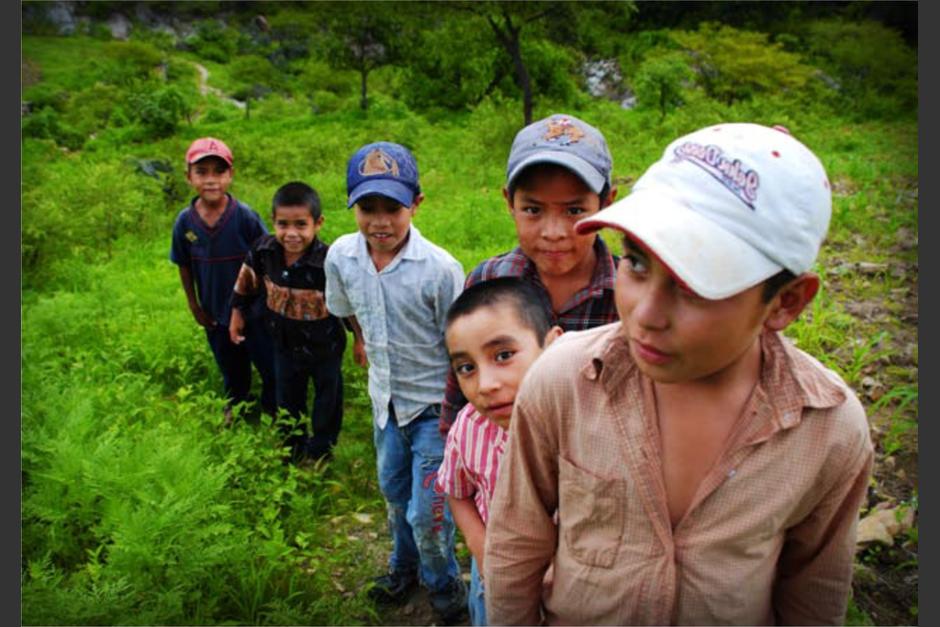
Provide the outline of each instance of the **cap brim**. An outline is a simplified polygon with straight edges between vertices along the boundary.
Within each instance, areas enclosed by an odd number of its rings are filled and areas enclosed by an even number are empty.
[[[563,166],[577,174],[588,186],[595,193],[600,194],[607,182],[605,178],[592,166],[585,160],[571,153],[558,151],[546,150],[528,156],[515,166],[507,178],[507,185],[511,186],[515,178],[528,166],[539,163],[551,163]]]
[[[633,193],[603,210],[577,223],[576,231],[582,234],[606,227],[622,230],[647,248],[680,280],[699,296],[714,300],[730,297],[758,284],[782,270],[782,266],[774,262],[746,242],[670,196],[667,191],[648,188]]]
[[[366,196],[373,195],[379,195],[391,198],[406,207],[410,207],[414,201],[415,192],[409,187],[397,181],[386,179],[374,179],[364,181],[350,192],[348,198],[347,207],[351,207],[360,199]]]
[[[188,163],[191,165],[199,161],[208,157],[216,157],[221,159],[227,163],[230,167],[232,164],[232,160],[225,155],[215,152],[208,151],[206,152],[199,152],[192,155],[191,156]]]

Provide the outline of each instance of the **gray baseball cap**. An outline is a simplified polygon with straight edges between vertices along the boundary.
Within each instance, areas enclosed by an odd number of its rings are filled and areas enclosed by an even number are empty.
[[[612,159],[604,137],[599,130],[577,118],[568,114],[558,113],[528,125],[517,133],[510,151],[507,167],[507,186],[511,187],[514,180],[526,167],[538,163],[552,163],[564,166],[579,176],[592,191],[599,194],[606,185],[610,185],[610,174],[612,166]]]

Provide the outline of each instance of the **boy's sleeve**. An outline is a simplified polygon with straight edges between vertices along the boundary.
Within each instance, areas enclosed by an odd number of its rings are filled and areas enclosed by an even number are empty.
[[[324,264],[324,270],[326,277],[325,297],[327,310],[335,316],[342,318],[356,314],[347,297],[341,273],[336,260],[336,246],[335,244],[328,249]]]
[[[558,433],[550,407],[541,407],[539,395],[544,393],[529,381],[520,391],[510,426],[509,447],[501,463],[488,519],[485,545],[484,576],[486,583],[486,610],[489,623],[495,625],[537,625],[541,623],[542,581],[555,553],[557,542],[557,529],[552,517],[558,505]]]
[[[184,232],[185,226],[182,219],[182,214],[175,221],[172,233],[171,240],[170,260],[177,265],[182,266],[189,266],[191,263],[190,251],[184,236]]]
[[[260,283],[265,272],[260,261],[260,256],[256,247],[253,247],[247,254],[238,274],[230,301],[232,307],[242,309],[253,303],[260,292]]]
[[[461,265],[455,260],[451,259],[438,282],[434,306],[436,323],[443,336],[447,311],[463,290],[465,276]]]
[[[470,498],[476,491],[474,484],[469,480],[469,476],[460,454],[459,439],[456,428],[448,434],[443,455],[443,460],[437,474],[436,485],[437,490],[456,498]]]
[[[856,543],[856,532],[860,508],[866,496],[873,465],[874,455],[870,440],[866,437],[852,450],[854,454],[836,464],[842,471],[831,489],[805,520],[788,530],[778,562],[777,579],[774,587],[773,602],[777,624],[804,625],[843,624],[850,592]]]

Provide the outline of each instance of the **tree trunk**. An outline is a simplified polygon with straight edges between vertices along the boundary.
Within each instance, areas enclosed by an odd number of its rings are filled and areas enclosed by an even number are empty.
[[[368,103],[367,98],[367,81],[368,69],[364,68],[360,68],[361,82],[361,95],[360,106],[363,111],[367,110]]]
[[[519,33],[519,29],[511,29],[506,40],[507,49],[512,59],[515,70],[516,83],[523,93],[524,124],[527,126],[532,122],[532,110],[533,106],[530,76],[522,58]]]

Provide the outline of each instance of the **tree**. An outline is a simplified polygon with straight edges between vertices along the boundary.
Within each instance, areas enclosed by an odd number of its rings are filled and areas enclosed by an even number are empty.
[[[326,41],[326,57],[332,66],[342,69],[354,70],[360,74],[360,107],[364,110],[368,108],[367,85],[369,73],[379,67],[392,63],[399,57],[406,24],[401,15],[402,5],[389,2],[343,2],[320,5],[319,9],[325,11],[327,28],[331,35]]]
[[[678,52],[671,51],[663,54],[653,54],[640,66],[635,78],[633,86],[641,106],[657,106],[663,120],[670,108],[682,103],[681,92],[683,83],[690,80],[693,75],[684,56]]]
[[[492,0],[478,1],[469,0],[442,4],[454,10],[472,14],[486,23],[499,46],[508,57],[512,70],[513,81],[522,93],[524,124],[532,123],[533,97],[533,80],[531,72],[531,60],[526,59],[523,35],[530,44],[538,44],[538,40],[550,40],[563,45],[576,45],[580,42],[594,44],[597,40],[593,22],[606,17],[618,24],[634,10],[632,2],[552,2],[542,1],[520,2],[504,2]],[[530,45],[529,49],[544,49],[537,45]],[[579,18],[590,14],[591,20]],[[495,82],[501,81],[501,76],[495,76]]]

